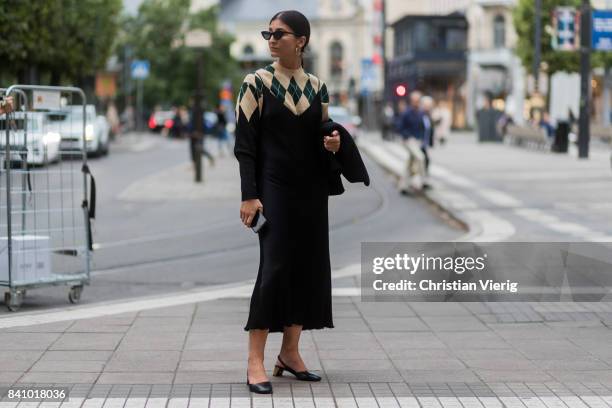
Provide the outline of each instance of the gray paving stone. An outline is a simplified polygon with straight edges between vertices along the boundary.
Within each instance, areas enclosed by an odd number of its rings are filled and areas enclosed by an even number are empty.
[[[394,364],[400,369],[405,370],[453,370],[463,369],[467,367],[459,360],[451,358],[452,359],[439,359],[429,358],[427,359],[398,359],[394,360]]]
[[[145,316],[140,316],[134,320],[131,326],[133,329],[146,328],[150,328],[162,330],[168,330],[184,328],[186,330],[189,326],[191,322],[191,316],[171,316],[173,317],[160,316],[156,317],[152,316],[147,317]]]
[[[464,331],[486,331],[489,329],[480,321],[472,316],[441,316],[438,315],[434,316],[421,316],[424,322],[434,331],[453,331],[457,332]]]
[[[364,321],[361,317],[337,317],[334,311],[334,331],[339,332],[343,331],[356,332],[370,332],[370,328]]]
[[[50,345],[63,335],[59,332],[55,333],[50,333],[44,332],[33,335],[26,332],[17,332],[13,333],[5,332],[0,332],[0,342],[3,350],[18,350],[22,351],[29,350],[44,350],[48,349]]]
[[[359,349],[345,349],[323,350],[319,350],[318,354],[321,360],[333,359],[340,360],[377,360],[381,359],[385,360],[388,358],[387,355],[381,347],[377,347],[375,348],[370,348],[366,351]]]
[[[130,328],[130,324],[104,324],[89,320],[87,321],[75,321],[74,324],[67,328],[66,332],[71,333],[123,333],[127,332]]]
[[[113,352],[112,350],[85,350],[87,351],[80,350],[75,351],[48,351],[44,352],[40,358],[40,361],[63,361],[68,360],[91,361],[107,361],[112,356]]]
[[[387,332],[376,332],[376,337],[385,349],[408,349],[425,348],[429,349],[436,348],[446,348],[446,346],[436,334],[429,332],[399,333]]]
[[[37,350],[11,351],[2,350],[0,353],[0,366],[3,371],[25,371],[40,358],[44,351]]]
[[[122,339],[123,334],[117,333],[64,333],[53,344],[50,348],[50,350],[114,350]]]
[[[326,370],[325,373],[329,382],[392,382],[401,381],[402,379],[401,375],[395,370],[360,370],[356,371],[336,370]]]
[[[340,371],[344,370],[348,371],[375,370],[394,370],[393,363],[389,360],[345,360],[327,359],[322,362],[326,372],[335,371]]]
[[[191,371],[237,371],[241,369],[245,369],[247,365],[246,360],[234,360],[232,361],[215,360],[211,361],[181,361],[178,366],[178,372]]]
[[[122,339],[118,349],[123,351],[132,350],[182,350],[186,334],[181,333],[163,332],[153,336],[149,334],[137,334],[128,332],[123,339]]]
[[[174,373],[160,372],[148,372],[144,373],[136,372],[103,372],[99,377],[98,384],[145,384],[149,385],[154,384],[172,384],[174,375]]]
[[[92,384],[96,382],[99,373],[68,372],[54,371],[52,372],[29,372],[25,374],[19,379],[18,383],[56,383],[60,384],[65,383],[87,383]]]
[[[244,369],[231,371],[181,371],[176,373],[176,377],[174,381],[175,384],[203,384],[226,383],[232,383],[244,378],[245,385],[246,387],[246,366]]]
[[[401,332],[424,331],[430,331],[429,327],[418,317],[384,317],[378,316],[376,317],[371,317],[367,319],[370,327],[377,332]]]
[[[72,320],[68,320],[70,321],[57,322],[24,326],[21,326],[5,328],[0,329],[0,333],[10,333],[14,332],[29,333],[62,333],[72,325],[76,321]]]
[[[202,320],[195,320],[193,324],[190,326],[189,331],[191,333],[209,333],[213,332],[224,333],[233,333],[234,335],[242,332],[243,327],[243,323],[232,323],[210,322],[206,320],[200,319]]]
[[[608,370],[612,369],[612,366],[603,361],[590,357],[570,358],[572,357],[566,359],[532,360],[532,363],[542,370],[558,370],[562,371],[567,370],[575,371],[592,370]]]
[[[138,317],[158,317],[181,316],[186,316],[191,317],[194,312],[195,312],[196,308],[196,304],[186,304],[188,305],[183,305],[168,307],[153,309],[142,311],[138,313]]]
[[[53,372],[57,371],[70,372],[97,373],[101,372],[105,363],[101,361],[82,361],[74,360],[52,361],[39,361],[30,368],[29,372]]]
[[[453,349],[453,355],[458,358],[464,360],[492,359],[504,358],[505,359],[525,359],[525,356],[516,350],[508,349]]]
[[[9,385],[17,381],[24,373],[24,371],[16,371],[0,370],[0,383],[3,383]]]
[[[376,317],[376,316],[383,317],[401,316],[404,317],[414,316],[415,314],[411,308],[407,304],[400,302],[360,302],[355,304],[360,313],[367,318]]]
[[[416,314],[422,317],[435,316],[471,316],[471,311],[458,302],[451,302],[447,303],[437,302],[412,302],[408,305]]]
[[[416,383],[423,382],[430,382],[434,383],[449,382],[476,381],[480,380],[473,372],[472,370],[466,369],[459,370],[400,370],[403,379],[408,382],[412,382]]]
[[[109,361],[104,369],[105,372],[174,372],[177,367],[181,353],[178,351],[167,350],[162,352],[157,351],[123,350],[117,350]]]
[[[520,370],[484,369],[473,369],[475,374],[484,381],[491,382],[489,381],[518,382],[527,381],[542,382],[554,380],[547,372],[538,370]]]
[[[490,332],[444,332],[443,334],[439,334],[438,336],[442,342],[452,349],[508,349],[512,346],[494,333]]]
[[[452,359],[457,355],[449,349],[438,348],[430,349],[421,348],[413,349],[395,349],[391,348],[387,350],[388,356],[393,360],[397,360],[406,359],[410,360],[415,359]]]
[[[607,384],[612,384],[612,370],[582,370],[578,371],[570,370],[549,370],[547,371],[555,380],[564,382],[579,381],[601,382]]]

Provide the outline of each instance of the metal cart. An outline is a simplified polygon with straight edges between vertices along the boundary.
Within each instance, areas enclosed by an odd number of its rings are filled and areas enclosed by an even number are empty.
[[[80,88],[21,85],[14,85],[4,90],[4,96],[14,96],[15,110],[0,117],[0,285],[8,288],[4,297],[6,306],[12,311],[18,310],[24,299],[27,289],[56,285],[70,285],[68,297],[71,303],[78,303],[84,286],[89,285],[92,247],[91,221],[95,216],[95,183],[87,164],[87,144],[92,132],[91,123],[87,123],[85,94]],[[76,133],[80,140],[73,140]]]

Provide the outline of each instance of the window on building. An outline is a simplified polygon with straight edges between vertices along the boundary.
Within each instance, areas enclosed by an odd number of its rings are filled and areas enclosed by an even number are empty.
[[[330,47],[330,75],[336,79],[342,77],[343,71],[343,49],[342,45],[338,42],[333,42]]]
[[[250,45],[246,45],[243,49],[243,55],[253,55],[254,51],[253,47]]]
[[[430,31],[428,26],[425,22],[419,21],[414,24],[414,50],[418,51],[430,49],[431,44],[430,43]]]
[[[506,31],[505,22],[505,18],[501,15],[497,15],[494,19],[493,29],[494,33],[494,48],[501,48],[505,47],[505,29]]]

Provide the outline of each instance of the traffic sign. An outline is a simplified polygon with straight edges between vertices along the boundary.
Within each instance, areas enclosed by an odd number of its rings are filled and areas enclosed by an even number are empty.
[[[553,14],[553,29],[554,33],[551,37],[552,41],[552,48],[556,50],[567,51],[573,51],[579,49],[579,14],[575,8],[571,7],[556,7]]]
[[[601,51],[612,51],[612,10],[594,10],[592,13],[592,45],[593,49]]]
[[[148,60],[134,60],[131,64],[131,77],[134,79],[146,79],[149,75],[150,65]]]

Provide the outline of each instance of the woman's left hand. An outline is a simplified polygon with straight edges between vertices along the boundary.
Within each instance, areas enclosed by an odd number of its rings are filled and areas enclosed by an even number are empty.
[[[324,146],[326,150],[336,153],[340,148],[340,135],[338,131],[334,129],[331,136],[324,136]]]

